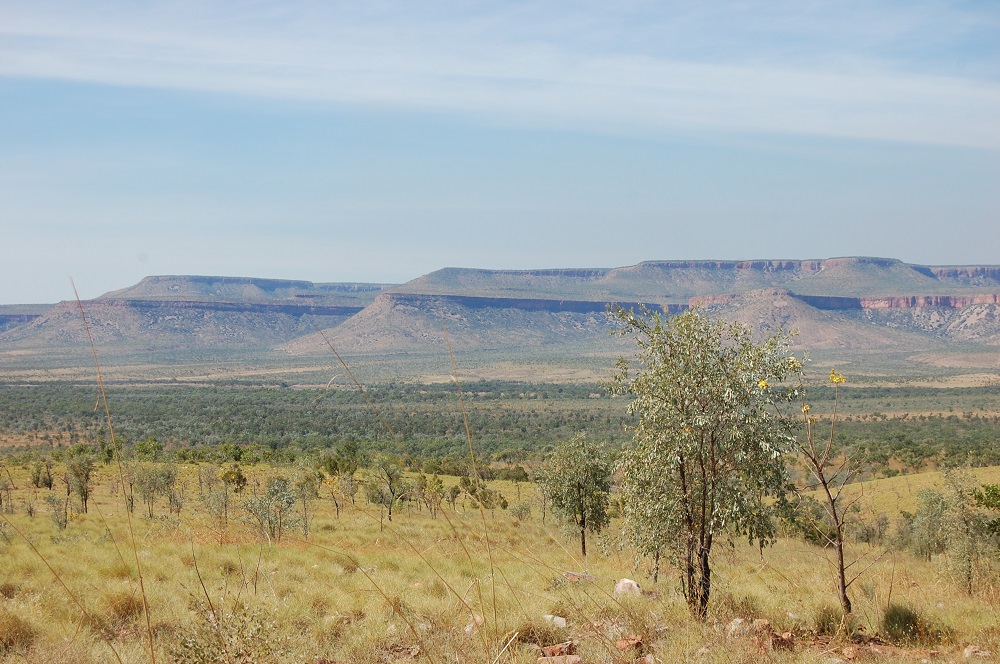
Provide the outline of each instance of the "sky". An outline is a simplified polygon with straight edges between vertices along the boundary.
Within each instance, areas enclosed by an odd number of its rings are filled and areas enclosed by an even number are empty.
[[[915,0],[618,2],[239,0],[116,1],[0,0],[0,303],[40,303],[72,299],[71,278],[84,299],[133,284],[149,274],[195,274],[399,283],[447,266],[513,269],[623,266],[646,260],[885,256],[922,264],[1000,264],[1000,3]]]

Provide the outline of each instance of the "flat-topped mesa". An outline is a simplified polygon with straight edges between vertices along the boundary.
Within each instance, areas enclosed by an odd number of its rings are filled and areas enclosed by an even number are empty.
[[[429,273],[424,277],[446,277],[460,275],[477,275],[497,277],[502,276],[520,276],[584,278],[586,279],[603,277],[611,270],[607,268],[558,268],[536,269],[495,269],[447,267]]]
[[[734,260],[730,261],[708,260],[681,260],[645,261],[629,268],[617,268],[622,270],[649,268],[655,268],[667,270],[678,269],[738,270],[772,271],[796,271],[813,272],[821,269],[825,261],[817,260],[763,260]]]
[[[665,313],[678,313],[688,308],[683,304],[664,304],[643,302],[593,301],[559,299],[471,296],[444,294],[425,294],[392,292],[379,295],[376,301],[381,304],[420,307],[436,304],[449,303],[473,309],[496,308],[504,308],[534,311],[583,313],[598,313],[607,311],[609,306],[616,305],[628,309],[637,309],[641,307]]]
[[[98,299],[80,302],[85,309],[99,307],[106,310],[129,309],[144,311],[196,311],[284,314],[294,316],[312,315],[321,316],[351,316],[361,311],[363,306],[316,305],[298,302],[253,302],[225,301],[146,299],[134,299],[102,297]],[[53,311],[62,311],[68,309],[76,310],[79,306],[76,301],[63,301],[54,306]]]
[[[858,265],[863,266],[888,267],[905,266],[909,265],[898,259],[878,257],[836,257],[826,259],[819,261],[821,269],[829,269],[837,267]]]
[[[389,284],[363,283],[315,283],[310,281],[248,277],[207,276],[201,275],[155,275],[145,277],[135,285],[106,293],[97,299],[212,299],[269,301],[296,298],[315,298],[327,295],[348,295],[379,292],[388,288]]]

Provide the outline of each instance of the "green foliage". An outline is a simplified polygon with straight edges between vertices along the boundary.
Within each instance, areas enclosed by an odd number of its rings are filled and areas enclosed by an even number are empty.
[[[1000,485],[992,484],[987,484],[975,490],[974,497],[977,505],[982,509],[986,510],[990,513],[986,518],[985,526],[988,531],[995,536],[1000,536]]]
[[[329,454],[353,445],[363,454],[396,445],[362,396],[351,390],[277,390],[255,385],[218,385],[211,387],[129,385],[114,388],[117,439],[139,441],[132,447],[122,442],[123,455],[142,447],[151,437],[163,444],[162,458],[173,456],[177,462],[250,463],[255,459],[271,463],[291,463],[304,454]],[[970,388],[872,387],[853,385],[840,391],[844,418],[838,423],[836,453],[845,452],[866,464],[862,471],[881,474],[967,464],[977,466],[1000,464],[999,416],[1000,386]],[[497,453],[496,460],[508,466],[506,452],[524,450],[535,459],[544,448],[584,432],[617,448],[623,428],[635,422],[603,388],[593,384],[563,385],[492,380],[464,384],[478,454]],[[34,385],[0,385],[0,433],[53,443],[51,455],[64,455],[66,442],[86,441],[92,450],[100,447],[99,460],[111,460],[104,414],[93,412],[93,389],[66,383],[48,382]],[[454,424],[461,418],[452,385],[386,384],[369,387],[386,420],[407,444],[408,452],[424,466],[424,472],[452,475],[468,474],[465,436]],[[810,402],[817,413],[833,398],[832,388],[810,388]],[[3,449],[4,454],[38,454],[39,447]]]
[[[581,434],[570,441],[559,444],[537,474],[537,481],[547,496],[552,508],[560,517],[574,526],[580,534],[582,556],[586,557],[586,534],[599,532],[610,523],[609,502],[614,456],[602,445],[590,442]]]
[[[279,543],[286,529],[297,525],[298,521],[293,511],[297,498],[295,489],[291,481],[286,477],[278,475],[269,478],[263,492],[255,492],[244,500],[243,507],[247,520],[256,527],[262,539],[266,538],[269,543]]]
[[[921,620],[919,614],[911,608],[897,604],[890,604],[883,615],[882,628],[890,639],[897,641],[915,641],[921,630]]]
[[[530,504],[524,503],[517,503],[509,508],[509,514],[521,522],[531,518],[531,508]]]
[[[69,515],[68,510],[68,498],[63,499],[52,493],[46,495],[44,499],[49,507],[51,520],[58,530],[63,530],[67,528]]]
[[[36,488],[40,488],[53,489],[53,478],[52,473],[53,463],[50,459],[46,458],[33,463],[31,469],[31,484]]]
[[[494,489],[487,484],[485,480],[471,476],[464,476],[459,478],[459,485],[460,493],[465,493],[483,509],[494,510],[498,508],[507,510],[508,502],[505,496],[500,492]]]
[[[294,481],[294,490],[300,505],[300,522],[303,536],[308,537],[312,514],[310,507],[314,499],[318,497],[319,490],[324,478],[322,473],[306,463],[300,463],[296,470]]]
[[[933,556],[944,552],[947,544],[947,526],[946,526],[948,507],[943,493],[935,489],[924,489],[917,493],[917,508],[910,525],[910,537],[912,550],[917,555],[928,560]]]
[[[781,526],[783,534],[800,538],[817,546],[827,547],[835,540],[836,533],[826,508],[817,500],[811,496],[799,496],[796,501],[778,502],[778,515],[781,520]]]
[[[366,485],[366,495],[369,501],[387,508],[389,521],[392,521],[393,511],[396,502],[410,490],[410,486],[403,476],[403,465],[401,460],[396,456],[384,454],[377,454],[373,460],[370,479]]]
[[[934,556],[941,556],[944,566],[956,583],[968,593],[972,593],[980,582],[992,580],[997,572],[996,565],[1000,549],[989,513],[983,509],[984,502],[989,505],[988,492],[974,486],[971,476],[961,471],[951,470],[944,473],[945,485],[942,490],[926,488],[917,494],[917,511],[912,515],[904,513],[899,531],[900,543],[909,546],[916,555],[929,560]]]
[[[71,490],[77,497],[80,503],[82,512],[87,514],[89,501],[92,489],[92,478],[95,468],[95,459],[88,448],[82,445],[70,449],[74,452],[66,461],[68,483]]]
[[[222,471],[219,476],[219,479],[236,493],[241,493],[247,484],[247,478],[238,464],[233,464]]]
[[[177,480],[177,468],[171,464],[164,464],[142,463],[135,470],[135,487],[147,508],[147,517],[153,518],[154,502],[158,496],[169,496],[173,490]]]
[[[745,327],[712,320],[696,309],[667,319],[645,312],[637,314],[619,309],[614,313],[625,334],[635,335],[639,356],[634,360],[620,359],[612,388],[615,393],[634,397],[628,410],[638,416],[634,443],[621,457],[624,532],[642,553],[656,557],[665,552],[680,569],[685,596],[694,615],[705,617],[711,585],[710,554],[715,536],[727,531],[763,545],[771,540],[775,532],[767,499],[784,494],[785,478],[783,455],[792,448],[793,436],[775,412],[775,403],[790,396],[777,387],[780,382],[801,372],[801,362],[788,354],[786,336],[778,333],[757,343]]]
[[[235,610],[219,616],[207,606],[195,613],[203,618],[181,632],[169,651],[171,661],[181,664],[212,664],[225,661],[229,664],[254,664],[258,662],[276,661],[288,654],[282,644],[275,641],[276,623],[262,612],[240,605]]]

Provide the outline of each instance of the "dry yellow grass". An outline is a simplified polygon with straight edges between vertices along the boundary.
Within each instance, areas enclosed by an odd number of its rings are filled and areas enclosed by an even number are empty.
[[[771,661],[826,662],[839,644],[811,634],[835,602],[832,572],[823,549],[787,539],[762,552],[739,543],[716,547],[710,620],[703,624],[692,621],[669,571],[653,587],[648,576],[648,560],[637,563],[630,550],[608,547],[582,562],[575,541],[564,539],[550,519],[542,525],[537,509],[523,522],[502,511],[482,514],[468,501],[436,518],[414,508],[398,509],[391,525],[361,499],[336,517],[330,499],[319,499],[309,539],[292,532],[280,545],[267,545],[238,518],[223,529],[200,505],[193,466],[182,469],[186,506],[179,516],[134,519],[158,661],[207,661],[212,652],[223,658],[244,651],[247,661],[311,662],[321,658],[342,662],[406,661],[419,651],[418,662],[535,662],[538,647],[548,641],[575,639],[585,662],[633,662],[635,650],[618,650],[618,639],[635,635],[658,661],[760,661],[752,639],[727,639],[723,629],[735,616],[768,618],[777,630],[797,633],[797,650],[769,655]],[[57,531],[46,513],[8,515],[86,608],[87,619],[24,540],[6,528],[9,544],[0,539],[0,662],[113,662],[107,639],[124,662],[148,662],[144,621],[120,494],[113,492],[112,469],[101,468],[90,513],[74,517],[65,531]],[[875,633],[890,601],[915,608],[929,623],[939,626],[943,638],[929,646],[955,658],[967,642],[1000,652],[997,595],[987,589],[972,597],[957,590],[935,562],[917,561],[905,553],[882,556],[853,588],[858,620],[868,634]],[[659,596],[621,599],[610,594],[616,579],[632,577]],[[14,469],[16,505],[30,493],[25,469]],[[907,478],[894,478],[871,486],[892,496]],[[546,613],[567,618],[565,629],[545,622]],[[594,580],[570,581],[562,573],[588,572]],[[250,474],[260,478],[270,470],[257,467]],[[521,485],[525,501],[535,489]],[[498,656],[515,632],[518,637]],[[513,484],[500,489],[512,496]]]
[[[936,471],[916,474],[902,475],[848,485],[844,490],[842,501],[849,502],[857,500],[863,508],[888,515],[892,519],[897,518],[902,511],[913,512],[916,508],[916,496],[922,490],[930,488],[943,489],[944,481],[941,471]],[[1000,484],[1000,466],[967,469],[979,484]],[[822,498],[817,491],[810,494],[818,500]]]

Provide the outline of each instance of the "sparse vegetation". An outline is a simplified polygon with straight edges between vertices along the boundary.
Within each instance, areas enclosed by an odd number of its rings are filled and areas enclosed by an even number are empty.
[[[198,390],[162,385],[121,388],[123,445],[93,413],[93,390],[53,383],[29,388],[0,386],[0,433],[35,444],[9,448],[0,482],[4,568],[0,572],[0,661],[147,662],[237,662],[536,661],[540,648],[569,640],[586,662],[661,661],[755,661],[773,647],[775,661],[817,661],[831,653],[851,660],[869,639],[891,641],[901,648],[933,648],[957,657],[965,642],[1000,652],[996,474],[904,474],[957,463],[983,466],[1000,457],[995,432],[1000,395],[996,389],[845,388],[836,394],[815,387],[811,404],[845,404],[826,460],[856,459],[859,482],[843,486],[844,510],[828,520],[814,493],[792,507],[782,503],[787,444],[795,433],[764,413],[786,396],[776,385],[797,370],[776,336],[757,346],[738,330],[706,355],[692,352],[710,331],[693,326],[690,349],[673,348],[650,381],[648,393],[663,398],[676,386],[707,390],[715,406],[667,417],[650,401],[629,416],[625,402],[596,385],[534,385],[498,381],[463,384],[478,463],[472,464],[454,391],[439,385],[383,385],[370,391],[398,436],[390,436],[363,398],[345,389],[290,390],[243,384]],[[862,581],[850,590],[851,620],[830,604],[832,585],[824,548],[833,541],[867,562]],[[695,481],[668,503],[631,501],[681,465]],[[699,517],[691,505],[666,520],[695,527],[665,529],[662,510],[692,497],[726,507]],[[627,441],[626,424],[642,434],[614,477],[607,458]],[[736,619],[770,621],[767,633],[727,635]],[[628,575],[643,586],[634,596],[613,596],[614,582]],[[590,547],[585,537],[606,525],[633,535],[626,541],[602,536]],[[660,578],[660,556],[679,563],[680,578]],[[698,460],[726,464],[727,474],[701,476]],[[642,385],[629,373],[616,390],[639,397]],[[561,534],[552,513],[571,517],[572,533]],[[695,358],[724,365],[699,374]],[[780,532],[770,520],[772,507],[784,515]],[[669,443],[678,447],[664,457],[651,453]],[[804,489],[804,476],[793,468],[792,480]],[[137,498],[144,518],[130,519]]]

